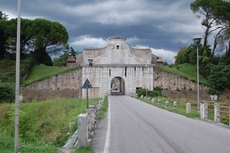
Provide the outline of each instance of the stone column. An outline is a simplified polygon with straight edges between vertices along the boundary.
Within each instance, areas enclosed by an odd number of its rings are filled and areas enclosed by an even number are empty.
[[[208,106],[207,102],[204,102],[204,101],[200,103],[200,119],[203,120],[207,120],[208,112]]]
[[[80,114],[78,117],[78,142],[80,147],[83,146],[87,146],[88,144],[88,125],[87,118],[87,114]]]
[[[220,104],[219,103],[215,103],[214,106],[214,121],[218,123],[220,122]]]

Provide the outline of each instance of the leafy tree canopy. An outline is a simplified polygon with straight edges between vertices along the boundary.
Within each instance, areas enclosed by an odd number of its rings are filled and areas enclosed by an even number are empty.
[[[0,20],[7,20],[8,19],[8,15],[7,14],[2,12],[1,10],[0,12]]]
[[[189,5],[191,9],[197,16],[199,18],[203,17],[201,24],[204,28],[205,29],[204,34],[203,44],[204,46],[208,46],[208,39],[213,33],[214,37],[212,55],[214,58],[215,52],[215,51],[218,46],[221,47],[224,43],[226,39],[227,30],[229,29],[230,25],[229,23],[230,19],[230,2],[228,2],[221,0],[195,0],[194,2]],[[220,50],[222,50],[223,46]]]
[[[53,65],[50,56],[51,54],[55,54],[63,50],[64,46],[67,44],[68,38],[68,34],[66,28],[61,24],[59,22],[46,20],[47,19],[41,19],[39,18],[34,20],[26,19],[21,19],[21,57],[23,58],[27,55],[31,54],[38,62],[48,65]],[[9,54],[11,55],[15,54],[16,48],[16,43],[17,19],[12,19],[10,20],[5,20],[0,21],[0,34],[2,35],[0,43],[0,60],[6,58],[12,58],[10,57],[4,57]]]

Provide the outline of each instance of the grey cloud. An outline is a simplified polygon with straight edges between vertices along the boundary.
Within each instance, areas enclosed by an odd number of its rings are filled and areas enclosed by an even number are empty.
[[[137,38],[136,41],[129,42],[131,46],[140,45],[147,46],[151,48],[170,50],[174,52],[178,51],[180,47],[188,45],[195,34],[198,34],[202,32],[200,22],[191,11],[189,5],[195,0],[114,0],[36,0],[22,0],[22,17],[35,18],[39,17],[57,21],[61,23],[66,27],[69,34],[69,44],[75,42],[77,37],[78,38],[86,35],[92,38],[96,38],[106,40],[111,37],[118,35],[127,38]],[[17,17],[17,1],[7,0],[0,0],[0,10],[14,17]],[[74,45],[75,50],[82,50],[82,46]],[[88,46],[89,49],[95,46]]]

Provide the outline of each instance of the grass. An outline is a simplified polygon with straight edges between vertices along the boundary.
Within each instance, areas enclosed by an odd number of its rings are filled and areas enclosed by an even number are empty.
[[[0,75],[1,73],[0,80],[0,84],[2,79],[5,82],[11,82],[11,83],[15,82],[15,66],[16,68],[15,61],[13,60],[4,60],[0,61]]]
[[[168,98],[162,97],[157,97],[153,100],[155,101],[153,103],[152,100],[148,101],[147,99],[141,99],[139,96],[138,99],[144,102],[154,106],[158,107],[162,109],[168,110],[168,111],[183,115],[190,118],[199,118],[199,114],[197,110],[197,108],[196,101],[191,101],[188,103],[191,103],[191,111],[188,115],[186,112],[186,104],[188,101],[185,99],[177,99],[179,98],[174,99],[166,99]],[[173,107],[173,102],[176,101],[177,103],[177,107],[175,110]],[[165,106],[165,102],[168,100],[169,102],[169,106],[167,109]],[[158,103],[159,98],[161,100],[161,104],[159,106]]]
[[[35,65],[32,69],[28,76],[26,78],[21,84],[22,85],[26,85],[34,82],[43,80],[44,79],[48,78],[52,76],[58,75],[58,74],[70,71],[75,69],[77,68],[69,67],[61,67],[49,66],[39,65]]]
[[[85,113],[86,105],[85,99],[71,99],[57,98],[52,100],[40,101],[33,101],[30,103],[20,103],[20,120],[19,118],[20,126],[20,145],[20,152],[45,152],[50,153],[57,152],[57,147],[62,147],[68,138],[67,132],[73,133],[77,128],[77,118],[80,113]],[[0,142],[0,152],[13,152],[14,122],[14,104],[5,103],[0,105],[0,121],[1,119],[0,128],[0,133],[1,137]],[[75,122],[74,130],[69,128],[69,122]],[[98,100],[100,99],[89,99],[89,105]]]
[[[166,99],[168,98],[162,97],[156,97],[153,103],[152,100],[142,99],[139,96],[138,98],[139,100],[149,104],[169,111],[175,113],[191,118],[200,118],[200,115],[197,108],[197,102],[192,100],[188,101],[189,100],[178,98],[174,99]],[[220,109],[223,111],[220,111],[221,115],[220,117],[221,117],[220,121],[222,124],[229,125],[229,109],[223,110],[223,108]],[[215,103],[211,101],[207,101],[209,106],[208,111],[208,120],[214,120],[214,107],[211,108],[209,107]],[[186,111],[186,103],[189,103],[187,102],[191,103],[191,112],[187,114]],[[174,109],[173,106],[173,102],[176,101],[177,103],[177,109]],[[165,102],[168,100],[169,102],[169,106],[167,109],[165,106]],[[161,104],[159,106],[158,103],[159,98],[161,100]],[[220,103],[220,105],[226,104],[227,103]]]
[[[186,63],[184,64],[178,65],[174,65],[166,67],[161,67],[161,70],[171,73],[175,74],[180,76],[191,80],[196,82],[197,80],[197,70],[196,66],[195,66],[191,64]],[[200,75],[199,77],[200,83],[204,84],[205,85],[209,86],[208,82],[204,77]]]
[[[105,98],[104,102],[101,108],[100,109],[99,115],[98,116],[99,121],[100,120],[106,117],[106,113],[108,108],[108,98]]]
[[[48,144],[36,143],[30,143],[21,141],[19,145],[20,146],[19,151],[23,153],[59,153],[56,147]],[[0,152],[3,153],[13,153],[14,151],[14,138],[12,137],[1,134],[0,135],[1,139],[0,140]]]

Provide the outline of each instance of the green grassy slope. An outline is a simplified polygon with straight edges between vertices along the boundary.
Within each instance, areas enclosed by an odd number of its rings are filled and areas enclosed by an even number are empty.
[[[50,66],[38,65],[34,65],[31,71],[24,81],[21,80],[19,81],[22,81],[21,84],[22,85],[28,84],[33,82],[41,80],[52,76],[55,75],[66,72],[76,69],[77,68],[69,67],[60,67]],[[0,61],[0,84],[2,80],[4,83],[8,82],[6,83],[14,84],[15,80],[16,68],[16,61],[14,60],[4,60]],[[21,71],[24,71],[24,67],[26,67],[26,60],[21,60],[20,63],[20,74],[22,79],[22,75],[26,75]]]
[[[161,67],[161,70],[171,73],[181,76],[185,78],[187,78],[193,81],[197,81],[197,70],[196,66],[195,66],[191,64],[185,63],[187,64],[175,65],[174,65],[166,67]],[[208,81],[201,75],[199,76],[200,82],[201,83],[205,85],[209,86]]]
[[[32,69],[30,73],[26,78],[21,84],[22,85],[24,85],[29,84],[33,82],[42,80],[58,74],[70,71],[75,69],[77,68],[69,67],[61,67],[49,66],[39,65],[35,65]]]

